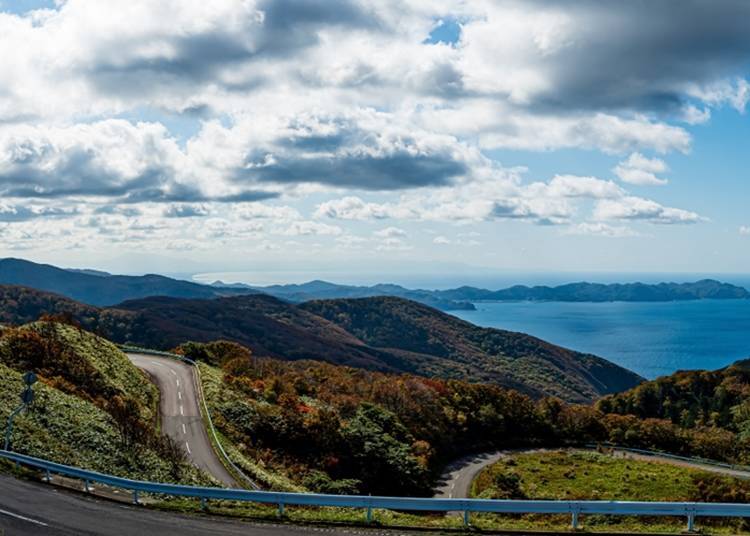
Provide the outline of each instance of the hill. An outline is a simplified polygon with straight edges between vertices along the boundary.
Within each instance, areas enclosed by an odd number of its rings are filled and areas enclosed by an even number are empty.
[[[464,378],[507,385],[507,378],[514,383],[525,384],[538,393],[550,394],[570,400],[591,400],[603,394],[620,391],[633,386],[642,381],[639,376],[596,356],[570,351],[525,334],[490,328],[482,328],[415,302],[398,298],[366,298],[364,299],[315,301],[302,304],[300,308],[324,317],[371,346],[420,361],[419,374],[458,377],[431,367],[433,363],[428,360],[421,360],[420,356],[433,356],[450,362],[464,370]]]
[[[4,423],[12,410],[17,408],[19,395],[23,388],[22,373],[31,369],[38,374],[39,381],[34,387],[36,397],[30,408],[16,418],[13,437],[13,450],[58,462],[134,478],[142,478],[159,481],[195,483],[205,480],[185,461],[180,449],[157,432],[156,420],[157,389],[112,343],[73,326],[57,322],[43,321],[15,328],[3,328],[0,338],[0,418]]]
[[[95,308],[58,296],[18,287],[0,287],[0,322],[13,323],[29,322],[43,313],[68,313],[88,329],[117,342],[163,349],[169,349],[187,341],[207,342],[218,339],[235,341],[250,348],[258,355],[291,360],[312,359],[385,372],[407,372],[422,375],[490,382],[537,397],[552,395],[575,402],[591,401],[602,395],[630,388],[642,380],[639,376],[600,358],[567,350],[523,334],[478,327],[421,304],[398,298],[366,298],[354,300],[335,300],[295,305],[264,295],[252,295],[203,300],[160,297],[125,302],[112,308]]]
[[[178,280],[159,275],[130,276],[114,275],[88,270],[68,270],[45,264],[41,264],[19,259],[7,258],[0,260],[0,284],[25,286],[64,295],[70,298],[90,304],[103,306],[116,304],[126,300],[158,295],[188,298],[211,298],[219,296],[255,292],[251,290],[219,289],[186,281]]]
[[[682,371],[644,383],[630,390],[604,398],[598,403],[598,407],[603,411],[625,415],[633,415],[642,418],[653,418],[666,419],[685,428],[708,426],[726,429],[739,434],[742,439],[750,441],[750,359],[735,363],[725,368],[713,371],[698,370]]]

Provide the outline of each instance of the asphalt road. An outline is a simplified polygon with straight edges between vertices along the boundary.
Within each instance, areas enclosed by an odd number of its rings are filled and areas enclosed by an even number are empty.
[[[522,451],[499,451],[469,456],[458,460],[446,467],[439,481],[439,486],[435,491],[434,498],[469,498],[470,489],[473,481],[482,469],[494,463],[506,455],[511,455]],[[672,458],[659,456],[658,454],[650,455],[635,453],[614,449],[613,454],[624,458],[663,463],[688,468],[696,469],[742,479],[750,479],[750,472],[746,471],[696,462],[679,460]],[[539,451],[545,449],[533,449],[530,451]]]
[[[468,456],[460,459],[447,466],[440,478],[438,487],[435,492],[434,498],[468,498],[470,491],[472,482],[479,472],[485,467],[497,461],[503,456],[503,452],[494,452]]]
[[[172,359],[142,354],[127,353],[128,357],[135,365],[149,374],[157,384],[161,394],[160,403],[161,425],[162,431],[181,445],[192,463],[212,476],[219,482],[227,487],[238,487],[236,481],[219,460],[208,437],[200,411],[199,400],[195,383],[194,371],[190,365]]]
[[[317,533],[378,535],[383,534],[395,534],[382,530],[352,529],[337,529],[321,527],[307,527],[235,520],[213,517],[167,513],[136,506],[130,506],[65,491],[48,485],[16,479],[10,476],[0,475],[0,535],[7,536],[29,535],[40,536],[111,536],[134,535],[142,536],[176,534],[183,536],[216,535],[275,536]],[[405,531],[397,531],[398,536],[403,535]]]

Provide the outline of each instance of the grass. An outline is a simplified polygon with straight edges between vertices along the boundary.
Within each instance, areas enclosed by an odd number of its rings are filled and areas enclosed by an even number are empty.
[[[672,501],[689,500],[695,477],[704,472],[697,470],[653,461],[635,461],[597,452],[575,451],[555,451],[551,452],[522,453],[500,461],[481,473],[473,484],[473,495],[480,498],[506,498],[502,489],[498,489],[497,481],[504,475],[519,475],[521,494],[530,499],[555,500],[617,500]]]

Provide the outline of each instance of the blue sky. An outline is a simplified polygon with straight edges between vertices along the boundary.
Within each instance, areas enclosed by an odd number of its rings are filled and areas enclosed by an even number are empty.
[[[746,29],[750,4],[735,1],[654,3],[541,0],[488,2],[336,0],[92,1],[0,0],[0,52],[5,59],[0,81],[0,254],[71,266],[85,266],[119,272],[224,273],[252,282],[299,281],[318,277],[350,282],[489,279],[541,273],[626,273],[744,274],[750,265],[749,164],[750,37]]]

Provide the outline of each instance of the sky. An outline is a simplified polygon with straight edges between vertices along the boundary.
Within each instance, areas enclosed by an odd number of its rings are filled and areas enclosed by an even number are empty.
[[[0,0],[0,257],[19,257],[64,266],[97,268],[122,273],[224,273],[248,282],[297,282],[317,277],[341,281],[467,278],[516,273],[750,273],[750,125],[747,114],[750,98],[750,3],[743,0],[578,1],[318,0]]]

